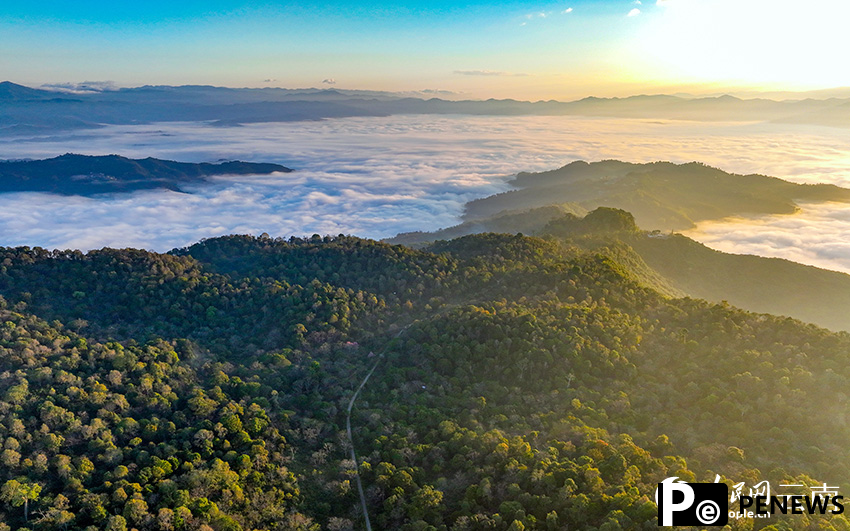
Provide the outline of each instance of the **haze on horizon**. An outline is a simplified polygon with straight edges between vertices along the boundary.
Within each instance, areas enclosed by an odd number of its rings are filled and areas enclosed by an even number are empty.
[[[343,0],[317,5],[232,0],[126,3],[85,0],[72,3],[50,0],[38,3],[6,2],[0,7],[0,69],[6,79],[32,86],[61,82],[108,81],[120,86],[203,84],[238,87],[322,87],[398,91],[448,91],[472,98],[575,99],[586,96],[623,96],[642,93],[695,93],[819,90],[850,85],[850,71],[839,67],[850,40],[842,25],[850,13],[850,4],[820,0],[802,3],[759,0],[618,0],[429,2],[352,2]]]

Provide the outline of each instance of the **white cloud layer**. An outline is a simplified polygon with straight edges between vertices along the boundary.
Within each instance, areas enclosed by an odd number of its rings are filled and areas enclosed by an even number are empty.
[[[48,90],[53,90],[59,92],[83,94],[105,92],[118,90],[117,84],[112,81],[87,81],[80,83],[55,83],[42,85],[41,88]]]
[[[803,204],[800,212],[794,215],[766,216],[753,219],[737,218],[716,222],[700,223],[697,228],[685,234],[715,249],[738,254],[753,254],[762,256],[782,258],[819,267],[850,273],[850,209],[847,204],[830,203],[826,204]]]
[[[344,233],[379,238],[410,230],[431,230],[456,224],[466,201],[505,190],[509,176],[517,172],[553,169],[576,159],[597,160],[612,158],[636,162],[696,160],[737,173],[762,173],[801,182],[829,182],[850,187],[850,131],[779,124],[713,123],[562,117],[508,117],[396,116],[385,118],[354,118],[313,122],[256,124],[230,128],[193,123],[120,126],[25,140],[0,138],[0,158],[47,158],[67,152],[94,154],[114,153],[136,158],[153,157],[193,162],[233,159],[284,164],[297,170],[290,174],[222,178],[187,195],[168,191],[148,191],[94,198],[66,197],[36,193],[0,194],[0,244],[84,249],[132,246],[162,251],[223,234],[267,232],[274,236]],[[850,208],[844,205],[806,207],[801,215],[771,217],[702,226],[690,235],[720,250],[776,256],[850,272]]]

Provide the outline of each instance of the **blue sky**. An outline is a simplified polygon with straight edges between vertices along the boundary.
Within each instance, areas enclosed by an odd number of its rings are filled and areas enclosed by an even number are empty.
[[[472,97],[514,97],[520,99],[567,99],[589,95],[626,95],[643,92],[710,91],[735,88],[808,89],[850,84],[841,67],[829,69],[830,61],[843,65],[844,31],[833,21],[848,20],[840,3],[814,0],[806,10],[784,0],[627,0],[535,2],[361,2],[299,3],[177,0],[113,1],[80,0],[76,1],[4,2],[0,7],[0,71],[6,79],[29,85],[60,82],[111,81],[123,87],[144,84],[209,84],[231,86],[337,87],[405,91],[438,89],[454,91]]]

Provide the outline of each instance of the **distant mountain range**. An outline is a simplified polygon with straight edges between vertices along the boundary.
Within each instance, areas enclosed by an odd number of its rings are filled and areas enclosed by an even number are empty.
[[[232,161],[217,163],[186,163],[149,158],[143,159],[131,159],[116,155],[96,156],[66,154],[55,158],[40,160],[0,161],[0,193],[30,191],[86,196],[103,193],[126,192],[148,189],[168,189],[180,192],[183,185],[203,182],[209,177],[224,175],[268,174],[276,172],[292,172],[289,168],[275,164]]]
[[[850,98],[840,98],[791,100],[741,99],[728,95],[698,98],[666,95],[642,95],[625,98],[587,98],[570,102],[553,101],[475,100],[454,101],[437,98],[412,97],[385,92],[308,89],[298,90],[273,88],[259,89],[239,89],[205,86],[149,86],[111,90],[73,92],[30,88],[7,81],[0,83],[0,135],[25,135],[56,130],[97,127],[106,124],[130,124],[177,121],[206,121],[225,126],[263,122],[295,121],[364,116],[386,116],[400,114],[453,114],[510,116],[533,115],[563,115],[710,121],[736,121],[743,120],[814,124],[843,127],[850,126]]]

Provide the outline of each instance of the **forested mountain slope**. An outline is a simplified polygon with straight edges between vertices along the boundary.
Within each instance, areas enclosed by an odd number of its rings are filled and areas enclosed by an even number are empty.
[[[434,232],[403,233],[385,241],[421,248],[437,240],[484,232],[501,232],[556,236],[588,250],[601,250],[636,272],[646,284],[668,295],[702,298],[715,302],[725,301],[748,310],[789,316],[836,330],[850,331],[850,275],[780,259],[718,252],[670,230],[690,228],[695,221],[759,213],[794,213],[797,201],[848,201],[850,190],[830,185],[802,185],[760,175],[737,175],[696,163],[678,165],[666,162],[635,164],[611,160],[592,163],[577,161],[551,172],[519,173],[513,182],[517,189],[467,203],[464,223]],[[579,219],[596,210],[627,210],[634,219],[626,231],[603,226],[580,228]]]
[[[650,230],[682,230],[692,228],[696,221],[718,219],[734,215],[757,214],[787,214],[796,211],[796,200],[850,202],[850,190],[827,184],[804,185],[762,175],[736,175],[700,163],[676,164],[668,162],[637,164],[608,160],[592,163],[577,161],[556,170],[538,173],[521,173],[511,182],[517,189],[470,202],[466,206],[465,221],[488,218],[503,211],[542,207],[562,203],[573,203],[589,210],[601,206],[620,208],[633,213],[640,227]]]
[[[720,303],[724,301],[748,310],[790,316],[836,330],[850,331],[850,317],[846,310],[850,305],[850,275],[809,266],[782,259],[732,254],[713,250],[683,235],[639,230],[630,214],[616,209],[599,208],[583,219],[568,215],[552,220],[539,232],[588,250],[605,253],[627,266],[648,284],[665,293],[691,296]],[[606,217],[618,220],[619,225],[597,221]]]
[[[654,485],[668,476],[709,481],[718,473],[729,483],[761,481],[844,484],[850,469],[845,453],[850,337],[799,322],[661,294],[634,264],[557,239],[485,234],[437,243],[422,251],[344,236],[286,240],[237,236],[207,240],[168,255],[132,250],[103,250],[86,254],[23,248],[0,250],[0,385],[1,503],[0,521],[12,529],[280,529],[360,529],[363,523],[352,475],[360,470],[373,524],[385,529],[655,529]],[[359,464],[348,460],[344,410],[356,386],[376,360],[379,365],[355,406],[352,421]],[[787,516],[790,528],[847,529],[844,516]],[[751,529],[752,522],[737,522],[735,529]]]

